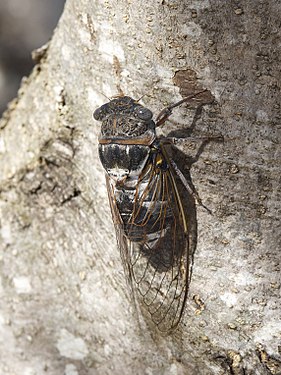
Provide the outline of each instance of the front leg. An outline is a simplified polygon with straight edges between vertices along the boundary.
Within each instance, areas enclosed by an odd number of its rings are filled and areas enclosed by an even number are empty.
[[[161,125],[169,118],[172,113],[172,110],[176,107],[177,107],[183,103],[209,90],[205,89],[189,96],[184,98],[176,103],[166,107],[162,110],[156,118],[156,127],[160,126]]]

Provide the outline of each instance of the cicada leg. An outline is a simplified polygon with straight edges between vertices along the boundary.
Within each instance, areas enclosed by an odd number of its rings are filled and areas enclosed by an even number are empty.
[[[171,115],[174,108],[179,106],[185,102],[186,102],[191,99],[192,99],[201,94],[208,91],[209,90],[205,89],[189,96],[184,98],[176,103],[166,107],[160,112],[156,119],[156,127],[157,127],[163,124]]]
[[[209,214],[212,214],[212,211],[207,207],[203,204],[202,200],[199,195],[195,188],[192,186],[190,184],[185,177],[174,161],[174,160],[170,158],[169,161],[177,175],[180,179],[183,185],[189,193],[199,205],[205,209]]]
[[[156,119],[156,127],[162,125],[171,115],[174,108],[177,107],[183,103],[188,101],[208,91],[207,89],[206,89],[184,98],[176,103],[166,107],[160,112]],[[176,145],[182,142],[193,141],[203,141],[204,144],[210,141],[219,141],[219,142],[223,141],[223,138],[220,134],[219,136],[209,137],[203,137],[199,138],[195,137],[179,138],[172,137],[160,138],[157,139],[160,141],[161,145],[170,144]],[[202,202],[202,201],[194,187],[187,181],[185,177],[176,164],[170,157],[169,161],[173,168],[175,172],[178,176],[187,190],[195,200],[198,204],[204,208],[211,214],[211,212]]]
[[[170,144],[177,145],[181,143],[186,143],[187,141],[196,142],[200,141],[205,142],[213,141],[218,142],[223,142],[224,140],[223,136],[221,135],[217,135],[219,136],[198,137],[190,137],[182,138],[172,137],[168,137],[158,138],[160,139],[162,144]]]
[[[203,204],[202,200],[199,195],[195,188],[189,183],[177,165],[173,159],[169,158],[169,162],[173,168],[175,172],[180,179],[183,185],[189,193],[199,205],[205,209],[208,213],[212,214],[211,210]],[[221,136],[207,137],[193,137],[183,138],[167,137],[159,138],[161,146],[162,145],[169,144],[176,145],[182,142],[185,143],[188,141],[203,141],[205,144],[210,141],[215,141],[222,142],[224,138],[220,135]]]

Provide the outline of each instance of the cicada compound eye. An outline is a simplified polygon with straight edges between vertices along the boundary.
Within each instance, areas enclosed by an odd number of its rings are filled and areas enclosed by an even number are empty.
[[[153,113],[147,108],[143,107],[139,107],[136,111],[137,116],[142,120],[143,120],[147,121],[152,119],[153,115]]]
[[[104,114],[103,106],[98,108],[94,111],[93,116],[93,118],[98,121],[102,121],[104,117],[105,113]]]

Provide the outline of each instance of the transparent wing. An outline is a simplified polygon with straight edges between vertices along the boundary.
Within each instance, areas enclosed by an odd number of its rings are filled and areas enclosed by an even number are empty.
[[[112,214],[116,230],[117,239],[126,275],[130,285],[138,299],[141,307],[149,313],[152,320],[160,330],[166,332],[176,328],[182,316],[187,296],[189,275],[189,246],[187,225],[183,207],[173,170],[163,149],[158,152],[153,161],[150,161],[139,178],[135,191],[130,219],[126,221],[122,220],[122,208],[115,199],[114,187],[107,176],[107,184]]]

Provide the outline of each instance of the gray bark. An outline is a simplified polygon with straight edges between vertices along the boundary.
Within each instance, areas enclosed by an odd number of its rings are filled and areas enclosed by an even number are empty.
[[[0,374],[6,374],[207,374],[281,374],[280,349],[281,330],[280,317],[280,184],[280,1],[242,1],[238,7],[233,3],[215,0],[155,1],[80,1],[68,0],[62,17],[49,45],[36,54],[37,64],[30,77],[24,80],[17,98],[9,106],[0,123],[0,198],[1,248],[0,355]],[[106,100],[101,93],[111,97],[121,89],[128,95],[138,99],[145,94],[141,101],[156,114],[167,104],[175,102],[188,93],[204,88],[216,99],[216,103],[205,105],[200,112],[183,106],[172,117],[173,122],[162,130],[166,134],[179,128],[189,129],[194,117],[193,136],[224,134],[224,143],[211,142],[202,149],[199,142],[182,144],[181,151],[188,155],[200,151],[198,161],[192,165],[190,173],[199,195],[214,215],[197,206],[198,236],[188,303],[182,323],[175,333],[165,337],[149,326],[140,330],[127,290],[109,209],[103,171],[97,156],[97,138],[100,126],[92,118],[92,111]],[[186,160],[179,151],[181,165]]]

